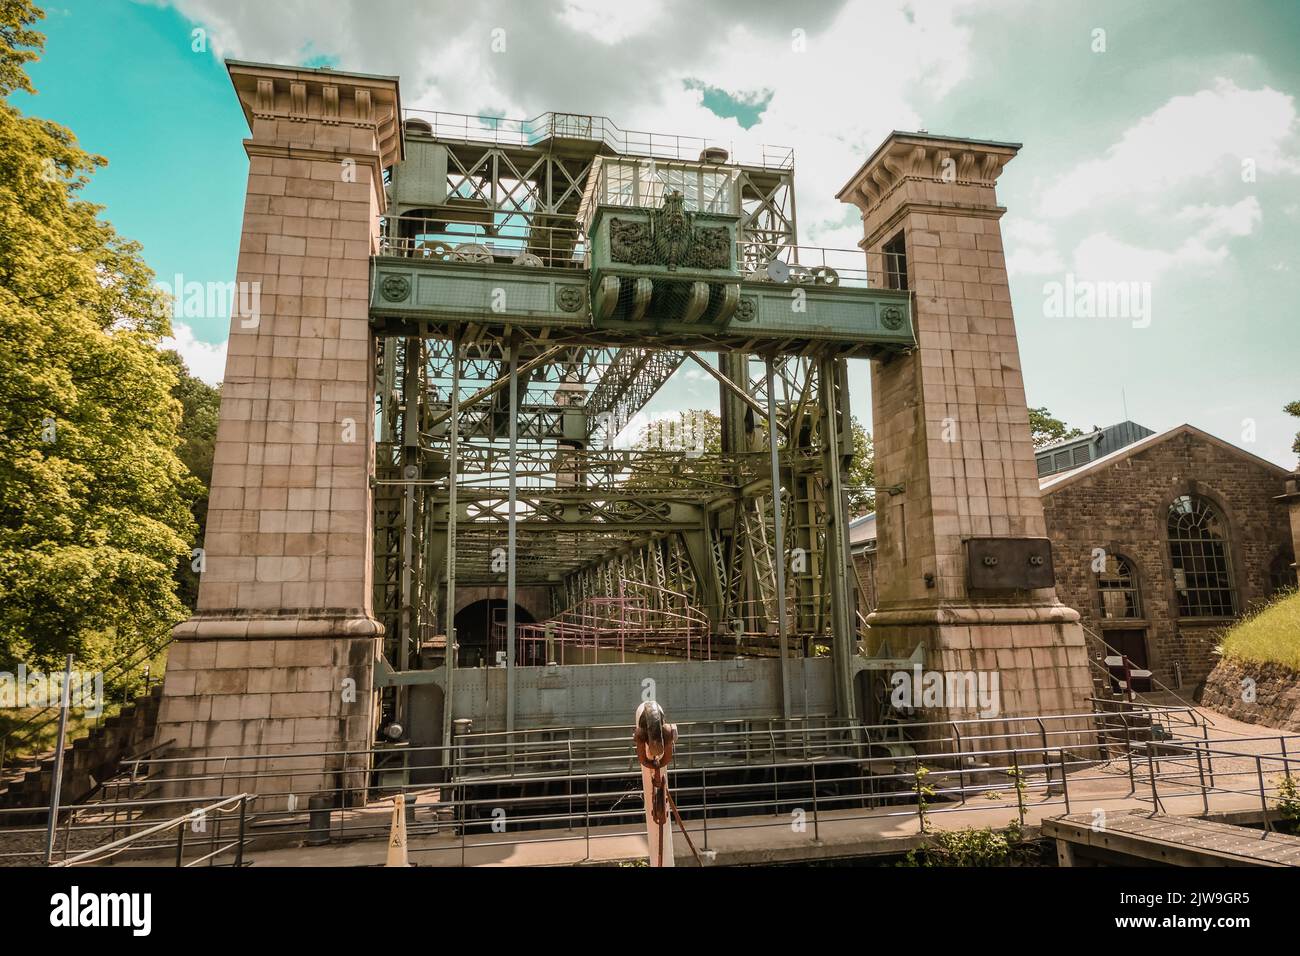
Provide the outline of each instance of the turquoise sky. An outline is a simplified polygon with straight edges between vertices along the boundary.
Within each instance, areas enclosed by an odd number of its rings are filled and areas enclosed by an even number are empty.
[[[223,282],[233,278],[246,173],[245,126],[219,57],[225,55],[402,75],[404,102],[463,112],[531,116],[549,109],[604,113],[625,127],[707,136],[729,144],[753,136],[795,147],[802,242],[852,243],[855,216],[829,199],[890,128],[912,128],[1026,144],[999,184],[1028,398],[1083,428],[1129,417],[1159,430],[1186,420],[1286,466],[1297,423],[1279,409],[1300,396],[1300,137],[1295,120],[1300,81],[1300,2],[1053,2],[780,4],[651,0],[610,13],[586,0],[486,3],[448,19],[439,4],[295,2],[67,0],[46,10],[47,55],[31,71],[40,95],[19,97],[20,108],[70,126],[85,147],[110,159],[88,192],[122,233],[139,241],[158,276]],[[1091,271],[1099,278],[1150,282],[1153,314],[1147,328],[1116,320],[1047,318],[1044,284]],[[715,388],[702,374],[676,379],[652,405],[658,410],[716,403]],[[224,317],[197,317],[190,322],[195,360],[227,335]],[[869,422],[868,366],[854,363],[854,410]],[[486,52],[493,30],[507,31],[509,51]],[[805,32],[808,52],[790,56],[792,29]],[[206,29],[207,49],[193,51],[193,28]],[[1245,159],[1256,165],[1252,181],[1241,177]]]

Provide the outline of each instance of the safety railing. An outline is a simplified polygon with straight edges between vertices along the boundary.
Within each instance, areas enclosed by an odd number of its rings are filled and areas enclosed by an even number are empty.
[[[133,799],[109,798],[58,807],[59,818],[54,829],[48,826],[49,809],[32,808],[0,808],[0,865],[33,865],[71,866],[98,865],[120,862],[131,863],[164,856],[178,867],[243,865],[244,848],[249,844],[249,809],[257,795],[243,792],[224,798],[160,797]],[[105,793],[116,792],[110,785]]]
[[[527,212],[490,209],[485,207],[477,218],[452,219],[411,216],[391,217],[386,222],[380,242],[380,254],[443,263],[469,263],[560,268],[583,268],[586,264],[587,240],[577,223],[565,224],[555,216],[543,217]]]
[[[529,212],[485,209],[479,219],[452,220],[415,216],[394,217],[388,221],[380,241],[380,254],[437,263],[469,263],[529,267],[588,268],[588,236],[576,225],[557,225],[555,216],[545,217]],[[759,230],[736,238],[735,260],[740,276],[744,281],[809,286],[867,288],[905,288],[906,260],[901,253],[791,244],[783,237],[766,238]]]
[[[518,448],[515,458],[515,477],[521,498],[531,492],[584,493],[627,490],[690,492],[699,491],[715,496],[741,484],[763,477],[768,452],[745,452],[733,453],[601,448],[574,449],[529,447]],[[462,500],[472,500],[476,494],[489,502],[502,502],[508,493],[509,449],[483,439],[463,439],[459,447],[461,470],[460,493]],[[375,479],[376,487],[435,486],[446,482],[438,477],[407,479],[386,462],[396,443],[377,443],[377,458],[390,472]],[[581,476],[582,484],[562,480],[571,475]],[[629,475],[637,476],[629,485]],[[495,520],[489,513],[484,519]]]
[[[1204,793],[1207,808],[1221,794],[1255,795],[1267,811],[1286,791],[1273,774],[1295,774],[1297,737],[1250,738],[1263,749],[1245,755],[1249,768],[1229,762],[1243,756],[1243,740],[1230,743],[1183,736],[1152,740],[1150,726],[1162,721],[1178,729],[1192,726],[1176,708],[1148,708],[1141,714],[1119,712],[870,725],[833,719],[683,722],[670,771],[674,796],[694,840],[707,850],[723,831],[791,827],[792,813],[806,821],[809,839],[818,839],[822,826],[860,827],[870,820],[915,816],[920,830],[940,816],[1001,805],[1017,820],[1070,810],[1072,800],[1137,799],[1158,808],[1172,796]],[[194,808],[241,806],[239,833],[209,834],[210,850],[201,854],[191,829],[179,839],[175,827],[194,810],[157,821],[180,798],[125,801],[81,807],[78,821],[63,821],[74,836],[88,831],[98,838],[93,848],[68,847],[67,859],[102,863],[109,848],[172,858],[178,838],[195,865],[246,846],[376,839],[388,832],[393,797],[407,800],[411,856],[435,862],[463,862],[492,847],[585,841],[588,857],[594,842],[644,833],[641,778],[628,726],[459,734],[450,748],[435,746],[278,754],[259,752],[209,758],[162,757],[141,762],[137,778],[157,789],[206,794],[189,798]],[[313,777],[302,766],[342,762],[372,769]],[[1255,787],[1231,784],[1255,769]],[[102,841],[112,826],[125,835]],[[0,862],[6,862],[0,828]]]
[[[623,578],[618,581],[618,596],[592,596],[542,622],[515,625],[516,660],[530,665],[626,662],[628,653],[687,660],[712,660],[712,636],[707,616],[691,605],[686,594]],[[489,660],[506,647],[507,627],[496,623],[491,630]]]
[[[681,160],[699,160],[704,150],[720,145],[713,141],[697,137],[623,130],[606,117],[550,111],[532,119],[513,119],[407,108],[404,112],[406,120],[416,119],[428,124],[431,135],[439,140],[487,143],[500,146],[535,146],[550,138],[587,140],[603,144],[618,153]],[[775,169],[793,168],[793,150],[787,147],[761,145],[755,151],[757,155],[743,159],[729,159],[733,164]]]
[[[1270,799],[1280,804],[1296,823],[1300,823],[1300,796],[1296,789],[1296,781],[1300,776],[1300,736],[1278,734],[1220,739],[1184,739],[1146,742],[1142,745],[1145,780],[1155,810],[1163,810],[1169,798],[1200,794],[1203,813],[1210,813],[1212,796],[1229,798],[1220,802],[1226,809],[1260,809],[1264,828],[1270,831],[1273,826]]]
[[[902,254],[818,246],[781,244],[767,249],[754,239],[740,243],[739,256],[743,277],[746,281],[790,285],[833,287],[906,289],[906,284],[898,280],[898,276],[906,273],[906,261]]]
[[[174,833],[175,867],[193,867],[205,864],[214,865],[219,857],[229,854],[233,856],[231,865],[241,868],[246,840],[247,809],[251,794],[241,795],[212,803],[145,828],[104,845],[86,850],[51,865],[65,867],[103,864],[117,857],[132,853],[149,853],[163,846],[172,847]],[[211,825],[211,839],[194,841],[205,851],[186,861],[186,837],[190,831],[201,837],[207,833]],[[232,840],[221,840],[221,824],[225,815],[237,814],[238,829]]]
[[[1107,657],[1127,658],[1122,651],[1109,644],[1100,634],[1085,625],[1081,625],[1087,640],[1091,646],[1089,656],[1089,660],[1095,674],[1109,686],[1117,686],[1120,680],[1120,669],[1111,667],[1104,662]],[[1156,692],[1166,695],[1176,701],[1180,706],[1194,708],[1193,704],[1174,689],[1165,684],[1152,674],[1148,679]],[[1144,692],[1129,687],[1123,689],[1130,700],[1148,702]],[[1199,719],[1213,723],[1210,719],[1201,714]],[[1095,656],[1092,652],[1093,647],[1101,652]]]

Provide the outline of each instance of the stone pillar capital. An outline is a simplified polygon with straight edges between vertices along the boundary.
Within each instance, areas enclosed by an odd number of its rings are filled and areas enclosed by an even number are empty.
[[[997,203],[993,188],[1004,166],[1019,152],[1020,144],[983,141],[928,134],[892,132],[841,189],[836,198],[857,207],[862,214],[868,246],[877,238],[876,234],[905,210],[956,212],[996,218],[1004,211]]]
[[[378,174],[402,159],[401,109],[398,77],[375,76],[322,69],[287,67],[227,60],[227,68],[252,135],[246,144],[251,155],[283,154],[298,157],[330,155],[339,160],[351,159],[360,165],[372,166]],[[383,206],[381,175],[371,178]]]

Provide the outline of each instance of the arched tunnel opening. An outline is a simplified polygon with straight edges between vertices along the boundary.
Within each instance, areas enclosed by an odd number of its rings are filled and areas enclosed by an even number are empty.
[[[493,666],[497,664],[497,655],[506,653],[506,628],[509,603],[503,598],[485,598],[470,603],[455,615],[454,622],[459,649],[457,657],[457,666],[464,667]],[[534,617],[523,606],[515,604],[515,618],[517,625],[534,623]],[[537,662],[518,660],[517,664],[524,665]]]

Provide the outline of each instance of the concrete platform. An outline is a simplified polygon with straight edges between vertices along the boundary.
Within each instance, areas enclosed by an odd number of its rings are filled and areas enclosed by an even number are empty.
[[[1102,827],[1097,827],[1091,814],[1076,814],[1044,821],[1041,833],[1056,840],[1062,865],[1077,865],[1076,858],[1100,850],[1097,859],[1104,862],[1120,856],[1137,862],[1182,866],[1300,866],[1300,837],[1259,830],[1211,820],[1130,811],[1125,813],[1108,814]]]

